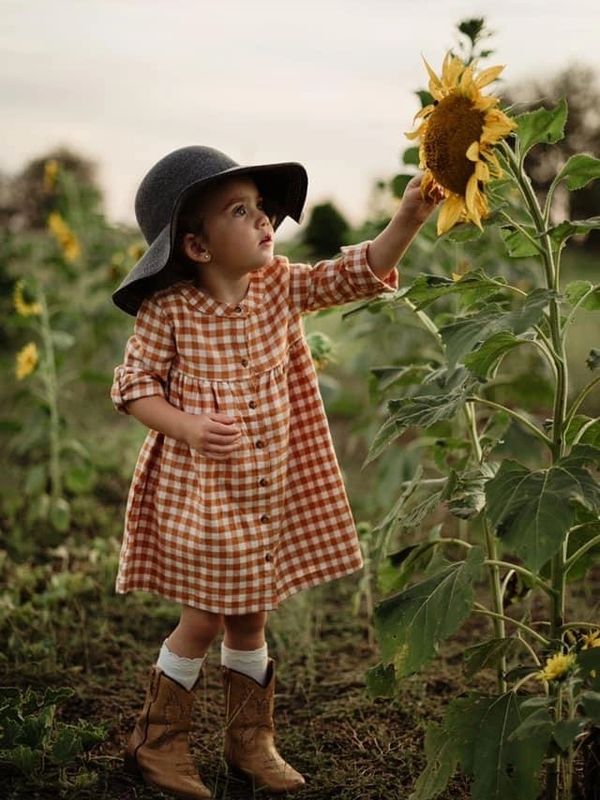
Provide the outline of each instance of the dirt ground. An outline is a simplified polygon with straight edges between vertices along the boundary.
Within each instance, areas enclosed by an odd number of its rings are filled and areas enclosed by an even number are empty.
[[[446,655],[425,673],[407,680],[393,699],[369,699],[363,682],[366,670],[378,661],[377,647],[369,643],[365,619],[358,619],[350,612],[352,581],[345,580],[312,591],[311,602],[291,599],[292,612],[275,612],[269,653],[277,660],[276,716],[277,744],[284,757],[306,777],[307,787],[295,796],[300,800],[400,800],[408,797],[415,778],[423,768],[423,726],[430,720],[442,717],[445,701],[474,685],[465,681],[460,670],[461,633]],[[60,720],[67,721],[109,722],[108,739],[88,752],[86,768],[97,775],[95,786],[61,794],[86,800],[139,800],[162,796],[122,770],[121,752],[143,702],[149,666],[155,661],[160,642],[172,627],[164,621],[148,619],[140,632],[136,648],[121,654],[116,646],[112,654],[101,647],[94,670],[56,676],[56,685],[71,685],[77,693],[60,707]],[[241,800],[270,797],[227,773],[221,760],[223,713],[218,650],[214,646],[204,672],[205,685],[197,694],[192,748],[202,777],[218,799]],[[13,776],[5,785],[7,798],[54,798],[61,795],[57,785],[40,790]],[[284,635],[285,614],[311,617],[302,636]],[[469,798],[466,784],[460,779],[454,780],[441,800]],[[39,689],[34,680],[28,679],[27,684]],[[17,675],[11,684],[20,684]],[[123,620],[124,627],[134,621]]]
[[[365,671],[378,661],[377,646],[370,643],[364,615],[359,619],[350,612],[354,583],[348,578],[288,600],[273,616],[269,631],[270,652],[277,664],[276,712],[277,742],[282,755],[307,778],[307,787],[295,796],[300,800],[408,800],[415,780],[424,766],[423,735],[426,723],[442,718],[447,701],[468,690],[494,691],[494,676],[487,672],[467,680],[462,671],[462,650],[487,634],[488,621],[473,617],[442,650],[441,656],[419,675],[411,677],[400,686],[394,698],[369,699],[364,685]],[[14,777],[5,782],[5,798],[80,798],[84,800],[142,800],[162,796],[122,770],[121,752],[143,702],[149,666],[155,661],[160,643],[173,627],[170,620],[150,616],[145,621],[130,615],[124,602],[122,616],[109,621],[114,630],[131,631],[136,647],[125,648],[115,640],[113,648],[99,646],[91,669],[55,676],[56,685],[71,685],[77,693],[60,708],[62,721],[108,722],[108,739],[85,755],[85,768],[95,775],[94,786],[61,793],[57,784],[40,790]],[[245,800],[271,797],[228,774],[220,758],[223,724],[218,647],[212,648],[204,674],[206,683],[197,696],[192,746],[201,777],[219,800]],[[467,800],[470,796],[467,781],[457,775],[439,800]],[[11,683],[19,685],[18,675]]]

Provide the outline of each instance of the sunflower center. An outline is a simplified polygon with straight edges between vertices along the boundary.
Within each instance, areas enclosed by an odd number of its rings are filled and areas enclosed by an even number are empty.
[[[468,97],[452,94],[439,102],[427,120],[427,126],[423,142],[426,164],[437,182],[454,193],[464,196],[467,184],[474,171],[475,163],[469,160],[465,155],[468,148],[474,141],[479,141],[484,125],[484,113],[476,109]]]

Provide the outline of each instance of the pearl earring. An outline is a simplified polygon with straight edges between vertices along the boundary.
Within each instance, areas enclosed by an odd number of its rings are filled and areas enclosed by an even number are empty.
[[[208,253],[204,253],[203,256],[202,255],[204,261],[206,261],[210,260],[210,254]]]

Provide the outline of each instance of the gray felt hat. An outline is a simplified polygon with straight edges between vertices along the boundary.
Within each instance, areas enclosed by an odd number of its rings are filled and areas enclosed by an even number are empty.
[[[176,239],[178,217],[185,200],[200,189],[227,177],[247,175],[255,181],[265,200],[265,204],[274,221],[275,229],[287,215],[299,223],[305,200],[308,180],[304,167],[298,163],[291,162],[254,166],[242,166],[220,151],[206,146],[190,146],[173,151],[155,164],[142,180],[135,198],[135,212],[138,223],[150,247],[132,269],[112,296],[114,303],[125,312],[135,316],[144,298],[158,289],[166,287],[185,277],[171,260]]]

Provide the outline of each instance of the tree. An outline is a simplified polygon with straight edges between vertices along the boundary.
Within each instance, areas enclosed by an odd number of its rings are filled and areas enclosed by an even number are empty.
[[[519,113],[540,106],[533,99],[541,96],[545,107],[553,107],[562,96],[566,98],[569,110],[564,139],[553,145],[541,144],[528,154],[525,165],[536,191],[543,196],[547,192],[558,167],[566,162],[569,157],[578,153],[586,153],[597,156],[600,151],[600,89],[597,75],[592,68],[581,65],[569,67],[548,81],[532,81],[513,87],[508,87],[503,93],[506,104],[516,104]],[[584,219],[597,215],[600,204],[600,184],[596,182],[576,192],[569,192],[565,189],[556,193],[553,214],[557,221],[567,218]],[[584,242],[587,247],[600,247],[600,231],[591,231]]]
[[[337,252],[344,243],[350,226],[348,222],[331,201],[312,207],[311,215],[303,237],[303,243],[309,246],[312,252],[312,256],[317,258],[330,257]]]

